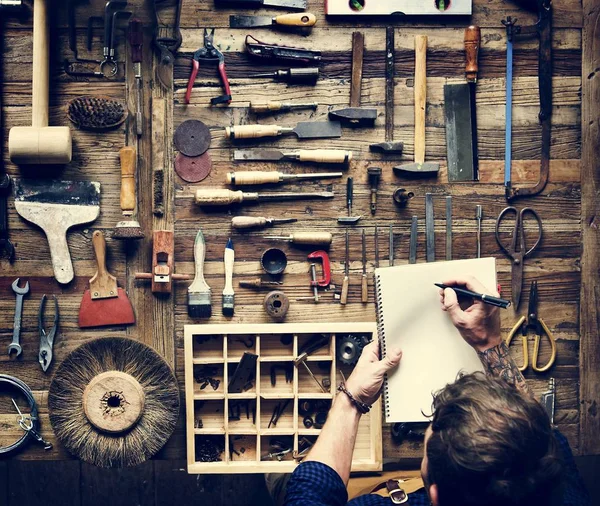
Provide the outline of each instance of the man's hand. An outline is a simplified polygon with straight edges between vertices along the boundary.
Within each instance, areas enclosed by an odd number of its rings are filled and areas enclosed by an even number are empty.
[[[351,394],[357,399],[371,406],[378,398],[381,392],[384,376],[386,372],[398,366],[402,355],[401,350],[397,349],[391,350],[386,357],[381,360],[379,358],[379,345],[377,341],[373,341],[363,348],[364,349],[352,373],[346,383],[346,387]]]
[[[478,300],[474,300],[472,305],[463,311],[458,302],[456,292],[450,288],[440,291],[440,300],[442,304],[442,310],[446,311],[466,342],[472,346],[476,351],[482,352],[502,343],[499,308],[490,305]],[[470,290],[479,293],[492,295],[497,297],[500,295],[494,290],[489,290],[473,277],[464,277],[443,281],[447,285],[465,287]]]

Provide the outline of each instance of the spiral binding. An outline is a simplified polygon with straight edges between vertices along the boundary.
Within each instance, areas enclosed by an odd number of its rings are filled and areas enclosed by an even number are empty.
[[[375,288],[376,296],[375,300],[376,306],[376,315],[378,336],[383,356],[387,355],[383,311],[383,302],[382,293],[380,285],[380,275],[375,275]],[[383,387],[383,398],[386,418],[390,418],[389,406],[388,383],[387,373],[384,378]]]

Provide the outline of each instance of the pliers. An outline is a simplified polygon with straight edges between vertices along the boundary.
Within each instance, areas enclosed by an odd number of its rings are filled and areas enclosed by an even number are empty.
[[[44,372],[46,372],[52,362],[53,354],[53,345],[58,327],[59,317],[59,309],[57,297],[53,294],[55,309],[54,320],[52,329],[48,332],[44,329],[44,311],[46,299],[46,295],[44,294],[41,300],[38,315],[38,326],[40,337],[39,353],[38,360]]]
[[[224,54],[213,45],[215,28],[209,29],[204,28],[204,47],[194,52],[192,60],[192,70],[189,79],[184,103],[189,104],[193,87],[199,68],[201,60],[209,62],[218,62],[218,71],[225,91],[224,95],[211,99],[211,104],[215,105],[224,103],[229,104],[232,100],[230,87],[225,68]]]
[[[539,373],[547,371],[555,362],[557,352],[555,339],[552,333],[542,319],[538,317],[537,307],[538,299],[538,290],[537,281],[532,281],[530,289],[528,312],[528,317],[522,316],[510,332],[506,339],[507,346],[509,346],[514,336],[521,329],[523,352],[523,365],[518,369],[522,372],[526,370],[529,364],[529,358],[527,338],[529,329],[533,329],[535,333],[534,348],[531,362],[531,366],[534,371]],[[538,366],[538,360],[540,343],[542,332],[546,334],[551,347],[551,355],[546,365],[542,367]]]

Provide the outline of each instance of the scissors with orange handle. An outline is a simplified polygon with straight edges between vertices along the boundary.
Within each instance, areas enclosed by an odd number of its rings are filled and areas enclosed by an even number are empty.
[[[534,371],[539,373],[547,371],[555,362],[557,352],[555,339],[552,333],[542,319],[538,317],[537,307],[538,297],[538,292],[537,281],[532,281],[531,285],[528,312],[528,316],[522,316],[510,332],[506,339],[506,345],[509,346],[516,333],[521,329],[523,352],[523,365],[518,368],[521,372],[525,371],[529,365],[529,357],[527,337],[530,329],[535,330],[535,336],[533,354],[531,358],[531,366]],[[551,354],[550,358],[546,364],[542,366],[538,366],[538,361],[541,338],[544,333],[547,337],[551,347]]]

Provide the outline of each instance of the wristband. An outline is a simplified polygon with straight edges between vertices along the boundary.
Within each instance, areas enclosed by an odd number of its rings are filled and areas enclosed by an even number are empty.
[[[345,393],[352,403],[357,409],[361,414],[365,414],[369,412],[372,406],[365,403],[357,399],[348,391],[343,383],[340,383],[337,389],[340,393],[341,392]]]

